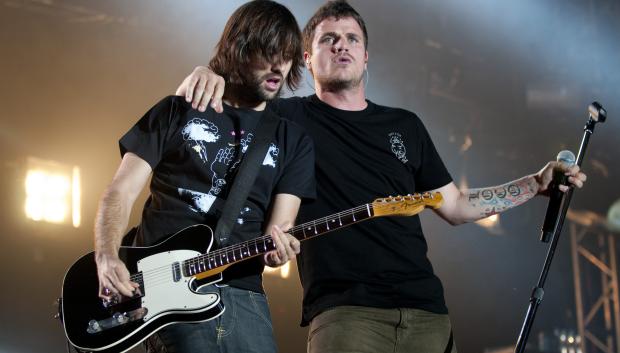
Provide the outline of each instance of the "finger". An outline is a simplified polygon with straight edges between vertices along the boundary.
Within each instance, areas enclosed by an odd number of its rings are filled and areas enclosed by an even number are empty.
[[[119,293],[112,282],[107,280],[106,280],[102,282],[101,288],[99,292],[99,297],[106,300],[110,300]]]
[[[108,300],[111,299],[112,294],[113,294],[111,290],[110,291],[109,286],[103,283],[100,283],[99,292],[99,296],[100,298]]]
[[[558,187],[561,192],[567,192],[569,189],[569,187],[565,185],[560,184]]]
[[[115,267],[115,270],[118,280],[115,284],[116,287],[121,294],[129,297],[133,295],[134,287],[129,279],[129,274],[127,270],[123,267]]]
[[[292,238],[290,244],[293,251],[295,255],[299,254],[300,252],[300,241],[292,236],[289,237]]]
[[[188,90],[189,85],[188,83],[191,77],[191,75],[187,77],[186,77],[178,87],[176,91],[175,90],[175,95],[180,96],[182,95],[185,96],[187,102],[191,102],[191,91]]]
[[[577,178],[575,177],[569,177],[568,180],[570,183],[579,188],[581,188],[583,186],[583,182]]]
[[[281,260],[275,250],[274,250],[267,253],[267,263],[272,267],[276,267],[281,265]]]
[[[195,75],[198,76],[196,79],[197,80],[193,88],[193,92],[192,106],[194,109],[198,109],[201,101],[203,97],[203,94],[205,89],[206,83],[202,77]]]
[[[211,106],[217,111],[215,112],[221,113],[223,112],[222,99],[224,92],[225,87],[225,83],[223,79],[219,78],[216,83],[211,101]]]
[[[296,239],[289,234],[287,233],[283,233],[284,239],[285,247],[287,254],[288,260],[293,259],[296,255],[295,251],[293,248],[293,244]]]
[[[265,265],[271,267],[273,266],[271,261],[269,253],[265,253],[263,256],[263,261]]]
[[[282,245],[283,253],[284,256],[281,256],[285,261],[286,262],[290,256],[290,241],[288,238],[287,234],[283,231],[281,227],[277,225],[273,226],[276,228],[278,233],[277,233]]]
[[[210,100],[211,100],[214,89],[215,83],[212,79],[206,82],[206,83],[204,92],[199,104],[198,110],[201,111],[205,111],[207,106],[208,105]]]
[[[290,243],[289,242],[289,246],[286,248],[287,252],[287,261],[292,259],[295,258],[296,254],[292,247]]]
[[[193,102],[194,96],[195,88],[198,82],[199,78],[197,75],[192,74],[187,79],[186,77],[187,83],[185,87],[185,97],[187,102]]]
[[[287,260],[287,252],[285,248],[284,242],[286,241],[282,232],[278,226],[274,225],[272,228],[272,237],[274,240],[274,244],[275,244],[278,256],[282,261],[286,262]]]
[[[574,165],[565,170],[565,175],[570,176],[574,176],[578,174],[580,170],[579,166],[575,165]]]

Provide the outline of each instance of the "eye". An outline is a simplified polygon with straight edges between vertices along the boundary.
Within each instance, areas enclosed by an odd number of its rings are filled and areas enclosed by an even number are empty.
[[[334,37],[332,36],[326,36],[322,38],[321,43],[323,43],[330,44],[334,42]]]

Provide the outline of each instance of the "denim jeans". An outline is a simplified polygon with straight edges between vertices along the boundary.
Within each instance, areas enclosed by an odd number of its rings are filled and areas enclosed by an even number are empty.
[[[405,308],[384,309],[358,306],[340,306],[325,311],[313,318],[310,325],[308,340],[308,353],[457,353],[452,336],[451,325],[448,315],[437,314],[417,309]]]
[[[225,306],[225,312],[217,318],[209,321],[198,323],[182,323],[166,326],[148,338],[145,342],[145,347],[148,353],[273,353],[277,351],[274,339],[270,314],[266,297],[263,294],[228,286],[208,286],[208,292],[218,291]]]

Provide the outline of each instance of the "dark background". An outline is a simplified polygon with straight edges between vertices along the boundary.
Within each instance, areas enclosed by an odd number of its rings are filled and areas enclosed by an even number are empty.
[[[174,1],[0,0],[0,225],[0,273],[3,282],[0,294],[0,352],[63,352],[65,343],[61,326],[52,319],[64,271],[78,256],[92,249],[92,225],[98,199],[119,164],[117,139],[160,98],[174,92],[178,84],[197,65],[206,63],[226,20],[243,1]],[[620,2],[613,0],[523,0],[517,1],[461,0],[371,1],[350,1],[366,20],[369,33],[369,74],[368,97],[376,103],[406,108],[420,114],[457,184],[478,187],[500,184],[537,171],[565,147],[577,152],[590,101],[598,100],[608,109],[610,121],[596,128],[583,166],[589,177],[585,188],[576,192],[571,205],[575,209],[605,214],[613,202],[620,198],[618,153],[620,80],[618,65],[620,57]],[[547,248],[537,240],[547,201],[540,197],[526,205],[501,215],[499,225],[491,230],[472,224],[452,228],[428,211],[422,216],[435,269],[444,282],[459,352],[483,352],[486,348],[513,345]],[[79,228],[28,221],[23,211],[25,161],[29,156],[79,166],[82,171],[82,224]],[[558,328],[576,329],[574,292],[568,237],[561,241],[546,287],[546,293],[532,335]],[[295,269],[287,280],[271,275],[265,276],[278,343],[282,352],[305,352],[306,329],[298,327],[301,293]],[[284,1],[303,26],[321,1]],[[296,95],[306,95],[311,91],[307,84]],[[139,221],[139,206],[131,219],[134,224]]]

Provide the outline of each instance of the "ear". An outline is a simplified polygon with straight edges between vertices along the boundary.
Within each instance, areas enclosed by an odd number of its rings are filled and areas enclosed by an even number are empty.
[[[303,58],[304,56],[304,61],[307,69],[310,71],[312,71],[311,66],[311,54],[306,51],[304,51]]]
[[[368,56],[368,51],[365,51],[364,66],[365,70],[367,70],[368,59],[369,55]]]

